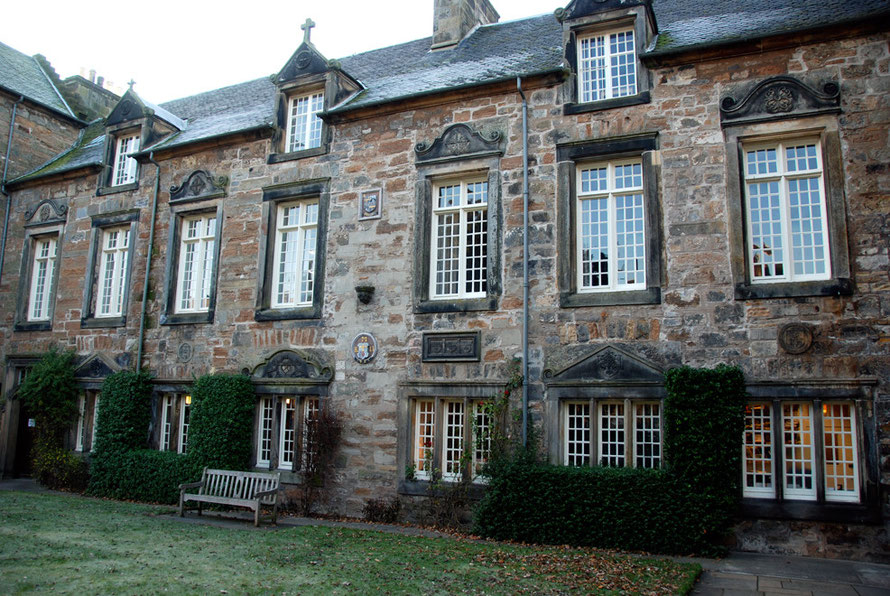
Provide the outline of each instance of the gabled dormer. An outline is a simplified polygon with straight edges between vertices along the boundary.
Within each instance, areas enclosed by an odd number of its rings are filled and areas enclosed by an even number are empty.
[[[139,163],[131,156],[143,148],[155,143],[165,137],[185,128],[185,121],[165,110],[140,98],[131,87],[122,97],[105,120],[105,142],[103,168],[100,174],[97,193],[100,195],[131,190],[138,187],[139,173]]]
[[[326,59],[310,41],[311,28],[315,25],[310,18],[302,27],[304,31],[304,40],[273,80],[279,91],[277,105],[278,134],[273,140],[273,148],[267,162],[274,163],[323,154],[328,151],[330,140],[330,131],[323,119],[324,112],[362,89],[359,83],[342,70],[338,62]]]
[[[640,61],[640,56],[657,33],[657,24],[650,0],[573,0],[567,7],[556,11],[556,17],[562,22],[566,64],[573,73],[563,88],[562,97],[565,114],[595,111],[650,102],[651,81],[648,72]]]

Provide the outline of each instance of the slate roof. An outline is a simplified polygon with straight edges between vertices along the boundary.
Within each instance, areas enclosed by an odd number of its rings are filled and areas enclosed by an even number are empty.
[[[430,52],[431,37],[342,58],[339,62],[344,71],[363,84],[364,90],[327,111],[333,114],[448,90],[563,70],[562,26],[552,14],[479,27],[452,49]],[[654,56],[671,54],[741,41],[838,25],[865,19],[882,19],[890,14],[890,2],[885,0],[785,0],[652,0],[660,33],[645,53]],[[142,151],[165,149],[245,131],[274,127],[276,122],[275,106],[277,90],[271,76],[160,104],[159,108],[184,121],[183,130]],[[60,156],[59,161],[24,176],[18,180],[57,173],[86,165],[101,164],[104,138],[100,129],[98,135],[84,134],[74,149]],[[23,55],[14,57],[18,64],[31,59]],[[0,43],[0,61],[8,49]]]
[[[103,162],[104,134],[105,127],[103,119],[97,119],[89,124],[86,128],[81,130],[79,138],[71,148],[42,165],[12,181],[17,182],[71,171],[90,166],[101,166]]]
[[[660,34],[646,53],[653,56],[676,53],[706,46],[715,46],[838,25],[870,18],[890,19],[890,2],[883,0],[785,0],[779,2],[763,0],[652,0]]]
[[[0,86],[15,95],[22,95],[31,101],[70,118],[76,117],[50,80],[40,64],[32,57],[26,55],[0,42]]]

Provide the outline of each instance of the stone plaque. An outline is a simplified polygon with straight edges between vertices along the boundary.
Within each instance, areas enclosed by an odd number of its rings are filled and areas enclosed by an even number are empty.
[[[382,208],[382,192],[378,189],[360,192],[359,219],[361,220],[381,218]]]
[[[807,352],[811,347],[813,343],[813,331],[810,326],[800,323],[791,323],[782,326],[779,330],[778,339],[780,345],[786,353],[797,355]]]
[[[423,335],[422,350],[422,360],[426,362],[433,361],[480,361],[480,332],[462,332],[460,333],[428,333]]]
[[[362,365],[373,361],[377,354],[378,350],[378,346],[376,338],[371,333],[360,333],[354,339],[352,343],[352,352],[354,360]]]

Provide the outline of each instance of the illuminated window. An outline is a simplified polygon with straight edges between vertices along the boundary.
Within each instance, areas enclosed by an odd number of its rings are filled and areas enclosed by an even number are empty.
[[[431,480],[439,473],[444,481],[460,481],[467,473],[473,482],[483,482],[482,472],[491,452],[493,425],[491,414],[485,403],[480,400],[446,399],[415,399],[413,403],[413,431],[411,464],[414,468],[414,478],[421,480]]]

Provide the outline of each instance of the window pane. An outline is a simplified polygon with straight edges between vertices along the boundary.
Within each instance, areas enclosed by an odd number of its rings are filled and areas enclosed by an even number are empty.
[[[259,441],[257,452],[257,465],[269,466],[271,461],[273,420],[275,400],[274,398],[262,398],[260,401],[260,412],[258,433]]]
[[[415,477],[419,479],[430,479],[433,463],[435,410],[433,400],[417,400],[415,404],[414,453]]]
[[[746,405],[745,412],[744,450],[744,479],[743,492],[744,496],[765,497],[773,497],[775,493],[773,481],[772,436],[772,407],[768,404]]]
[[[590,403],[567,403],[566,408],[565,449],[565,464],[572,466],[590,466],[591,432]]]
[[[488,461],[491,449],[491,442],[492,422],[488,411],[483,403],[479,402],[474,403],[473,446],[473,458],[471,474],[472,478],[476,478],[481,472],[483,468]]]
[[[436,261],[435,274],[435,296],[456,295],[459,289],[459,259],[460,237],[459,213],[448,213],[437,216],[435,254]]]
[[[814,457],[812,423],[812,406],[807,403],[793,403],[783,405],[783,443],[785,470],[784,488],[786,497],[813,500],[817,497],[814,476]]]
[[[660,466],[661,454],[660,404],[656,403],[636,404],[634,421],[635,429],[634,445],[635,449],[635,467],[656,468]]]
[[[461,463],[463,453],[464,431],[464,403],[460,401],[450,401],[445,403],[446,416],[444,434],[443,467],[443,480],[460,480],[462,474]]]
[[[826,490],[826,501],[858,501],[858,462],[855,417],[852,403],[829,403],[823,405],[824,463]]]
[[[624,403],[600,404],[600,449],[599,453],[601,466],[625,466],[625,428]]]
[[[636,79],[633,30],[611,34],[609,48],[612,97],[620,97],[636,94]]]
[[[281,469],[293,470],[294,466],[296,440],[296,400],[293,398],[286,398],[281,404],[281,417],[279,435],[279,463],[278,467]]]

